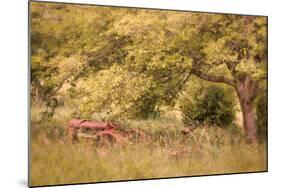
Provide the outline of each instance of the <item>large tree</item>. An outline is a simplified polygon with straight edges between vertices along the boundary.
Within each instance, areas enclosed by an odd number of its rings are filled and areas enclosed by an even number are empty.
[[[206,35],[211,35],[210,39],[205,39],[207,43],[203,42],[201,43],[202,47],[200,51],[194,52],[193,61],[193,65],[190,72],[202,79],[213,82],[223,83],[234,88],[237,94],[242,112],[243,116],[243,123],[248,140],[256,140],[257,136],[254,107],[254,101],[258,95],[264,92],[266,88],[265,84],[267,59],[266,44],[266,18],[262,17],[236,16],[219,16],[214,22],[211,15],[200,18],[207,21],[207,25],[203,24],[199,29],[198,36],[203,37]],[[222,74],[215,70],[217,69],[223,69]]]
[[[135,18],[127,17],[120,21],[119,27],[125,27],[124,32],[131,37],[134,42],[135,46],[129,53],[128,58],[134,66],[144,68],[152,73],[156,82],[163,83],[161,82],[170,83],[176,80],[172,87],[167,87],[171,96],[180,91],[189,79],[190,75],[194,75],[201,79],[212,82],[222,83],[234,88],[237,94],[243,116],[243,123],[248,140],[256,140],[257,136],[254,107],[254,100],[260,94],[266,91],[267,53],[266,39],[267,33],[267,22],[266,17],[230,15],[183,13],[167,12],[166,14],[153,11],[142,10]],[[129,22],[130,19],[139,21]]]

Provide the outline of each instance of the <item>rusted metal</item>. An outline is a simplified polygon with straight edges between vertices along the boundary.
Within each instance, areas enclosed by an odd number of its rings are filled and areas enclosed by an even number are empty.
[[[74,119],[70,120],[68,124],[70,127],[85,128],[102,129],[110,129],[117,128],[118,126],[118,125],[114,123],[104,122],[92,121],[77,119]]]
[[[115,123],[105,122],[90,121],[86,120],[77,119],[73,119],[69,121],[68,126],[68,140],[73,143],[74,142],[77,140],[78,140],[78,130],[81,129],[88,129],[98,131],[96,134],[95,138],[108,137],[109,140],[111,137],[111,141],[118,143],[122,143],[126,141],[126,139],[122,134],[122,133],[117,131],[119,126],[119,125]]]
[[[79,127],[82,128],[86,128],[100,130],[104,130],[109,128],[108,123],[100,122],[89,121],[85,121],[81,123]]]
[[[84,137],[88,140],[95,140],[98,145],[106,145],[109,143],[123,145],[121,144],[128,142],[126,141],[137,142],[143,142],[148,139],[148,134],[143,130],[139,128],[124,129],[118,124],[111,122],[102,122],[92,121],[80,119],[73,119],[68,122],[68,139],[70,143],[74,143],[78,141],[79,137],[84,138]]]
[[[97,137],[101,139],[101,138],[105,138],[109,140],[112,143],[122,144],[126,142],[127,140],[127,138],[123,136],[119,133],[115,131],[111,130],[104,130],[106,131],[99,132],[97,135]]]
[[[78,140],[78,134],[77,136],[78,130],[78,129],[79,128],[70,126],[69,125],[68,130],[67,136],[68,134],[67,138],[68,136],[68,142],[72,143]]]
[[[87,120],[75,119],[71,119],[68,124],[69,127],[75,127],[79,128],[81,123]]]

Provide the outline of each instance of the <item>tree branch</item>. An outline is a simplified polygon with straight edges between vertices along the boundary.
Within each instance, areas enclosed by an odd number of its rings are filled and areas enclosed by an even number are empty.
[[[186,71],[183,76],[181,80],[180,80],[178,85],[172,90],[170,95],[169,98],[168,103],[169,105],[172,101],[182,89],[186,82],[188,81],[192,74],[191,71]]]
[[[236,66],[241,62],[235,61],[237,62],[224,62],[224,63],[232,74],[234,76],[238,75],[237,74],[236,70]]]
[[[234,81],[223,76],[215,76],[207,74],[201,71],[196,69],[192,69],[191,73],[195,75],[201,79],[212,82],[223,83],[224,83],[233,87],[235,87],[235,83]]]

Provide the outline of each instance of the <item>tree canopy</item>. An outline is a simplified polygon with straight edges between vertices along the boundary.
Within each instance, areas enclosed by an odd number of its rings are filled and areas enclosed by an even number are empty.
[[[105,112],[113,117],[146,118],[151,114],[156,114],[162,106],[174,106],[178,97],[186,88],[187,84],[195,84],[188,81],[193,77],[212,82],[224,84],[235,89],[243,114],[244,126],[250,138],[255,138],[255,133],[254,112],[254,108],[252,104],[256,97],[264,92],[266,88],[267,64],[267,48],[266,44],[267,30],[267,17],[170,11],[78,5],[72,4],[43,3],[31,2],[31,93],[33,101],[44,104],[47,108],[47,114],[53,114],[56,107],[61,104],[60,100],[75,107],[77,115],[88,117],[95,112]]]

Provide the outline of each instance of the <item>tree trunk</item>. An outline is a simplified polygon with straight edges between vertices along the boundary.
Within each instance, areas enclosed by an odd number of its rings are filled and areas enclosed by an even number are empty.
[[[238,96],[242,113],[243,117],[243,127],[244,127],[247,139],[252,142],[256,142],[257,138],[256,122],[255,118],[254,105],[254,101],[256,94],[256,87],[255,83],[252,82],[247,79],[243,81],[245,82],[240,83],[236,89]]]
[[[242,112],[243,118],[243,126],[245,130],[246,135],[250,142],[251,141],[256,141],[257,137],[256,125],[255,118],[254,108],[253,105],[254,105],[252,101],[243,100],[240,104]]]

